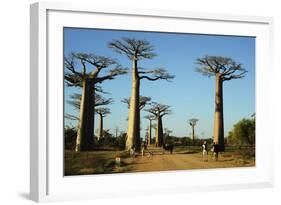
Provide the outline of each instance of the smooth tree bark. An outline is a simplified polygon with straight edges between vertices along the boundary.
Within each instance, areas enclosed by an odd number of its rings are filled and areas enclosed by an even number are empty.
[[[156,144],[155,141],[156,141],[157,131],[157,123],[153,123],[155,124],[152,124],[152,128],[154,129],[154,144]]]
[[[162,79],[167,80],[174,78],[174,76],[170,75],[166,70],[162,68],[150,70],[146,70],[138,66],[138,61],[144,59],[151,59],[156,56],[153,46],[151,46],[149,42],[145,40],[139,40],[132,38],[123,38],[120,40],[115,40],[109,43],[109,48],[111,48],[118,53],[127,56],[132,63],[132,88],[130,100],[130,106],[128,124],[127,136],[126,145],[126,149],[129,150],[132,148],[139,152],[141,147],[140,134],[140,111],[139,107],[140,97],[140,86],[141,80],[145,79],[150,81],[154,81]]]
[[[115,136],[117,139],[118,135],[119,129],[117,125],[115,128]]]
[[[131,98],[125,98],[122,100],[121,101],[121,102],[126,103],[129,109],[129,118],[127,119],[130,119],[130,115],[131,113],[131,120],[132,119],[137,119],[136,123],[134,125],[137,127],[133,130],[140,130],[140,111],[149,103],[151,99],[150,97],[142,96],[137,96],[138,98],[138,106],[137,108],[138,112],[132,112],[131,110],[135,110],[135,108],[133,108],[131,109],[131,105],[132,101]],[[135,137],[135,138],[133,142],[137,152],[138,148],[137,147],[141,146],[141,141],[140,137]],[[136,115],[134,116],[132,116],[132,115]],[[129,127],[128,130],[129,132]]]
[[[197,123],[199,120],[195,118],[191,118],[190,120],[189,118],[189,125],[191,126],[192,130],[192,139],[194,142],[195,138],[195,127]]]
[[[162,147],[163,143],[163,137],[164,139],[163,132],[162,118],[163,117],[159,116],[157,118],[157,131],[156,142],[156,146],[161,147]]]
[[[163,127],[162,118],[166,115],[172,114],[171,113],[170,106],[156,103],[153,103],[151,108],[145,110],[148,112],[154,115],[157,122],[156,127],[157,125],[156,132],[155,141],[155,145],[158,147],[162,147],[163,145],[164,136],[163,135]]]
[[[64,58],[64,62],[65,72],[64,76],[66,85],[71,86],[82,87],[82,92],[79,109],[80,109],[79,121],[76,142],[76,146],[75,151],[87,151],[93,148],[94,125],[95,103],[95,90],[98,89],[98,84],[106,80],[112,80],[118,75],[127,73],[127,70],[122,68],[116,61],[106,57],[101,56],[97,56],[93,54],[79,53],[71,53],[70,55]],[[109,72],[101,77],[100,74],[101,71],[106,69],[110,68]]]
[[[243,68],[242,64],[237,62],[231,58],[219,56],[206,56],[197,59],[196,62],[199,66],[196,70],[197,72],[201,73],[206,76],[210,77],[215,76],[216,80],[215,108],[214,121],[214,143],[218,145],[220,151],[224,151],[224,130],[223,107],[223,83],[230,80],[235,79],[239,79],[244,77],[247,71]]]
[[[107,115],[111,113],[110,112],[109,108],[98,108],[94,110],[96,111],[95,112],[99,115],[99,127],[98,140],[100,140],[103,136],[104,131],[103,128],[103,118],[107,116]]]
[[[222,151],[224,151],[224,124],[223,105],[223,81],[220,75],[222,74],[216,74],[216,85],[215,104],[214,125],[214,143],[219,144],[219,149]]]
[[[139,104],[138,109],[141,110],[147,105],[150,103],[151,99],[150,97],[143,96],[139,96]],[[126,104],[129,110],[130,108],[130,106],[131,98],[123,98],[121,101],[121,102]]]
[[[93,143],[94,123],[94,116],[93,111],[89,111],[94,104],[94,89],[90,89],[94,87],[94,80],[90,78],[88,78],[82,81],[82,94],[80,107],[79,124],[78,132],[76,142],[76,152],[82,150],[80,151],[88,150],[92,149]],[[80,149],[77,147],[77,145],[80,145]]]
[[[151,145],[152,139],[152,121],[155,120],[155,116],[153,115],[148,115],[143,118],[150,120],[149,121],[148,131],[148,135],[147,144],[150,145]]]

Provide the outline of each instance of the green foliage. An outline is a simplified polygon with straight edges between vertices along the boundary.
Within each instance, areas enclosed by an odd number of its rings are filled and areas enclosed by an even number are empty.
[[[124,150],[126,145],[126,138],[127,134],[125,133],[121,133],[121,135],[119,135],[116,139],[115,143],[115,147],[116,147],[120,150]]]
[[[233,129],[230,133],[229,131],[228,139],[228,143],[231,144],[242,146],[243,145],[249,145],[253,146],[255,143],[255,118],[249,119],[244,118],[235,124]]]
[[[73,150],[75,149],[76,141],[77,133],[77,129],[73,127],[66,127],[64,130],[64,144],[65,150]]]
[[[174,144],[174,137],[172,136],[167,135],[167,133],[165,133],[164,136],[164,143],[167,144]]]
[[[213,139],[212,138],[204,139],[198,139],[198,138],[194,140],[193,141],[191,137],[183,137],[169,136],[165,136],[164,141],[166,143],[174,144],[176,146],[201,146],[205,140],[209,146],[210,145],[213,143]]]
[[[180,145],[185,146],[190,146],[192,141],[193,140],[189,137],[181,137],[183,138],[179,138],[177,141],[179,142],[176,144]]]
[[[123,150],[125,149],[126,139],[126,133],[122,133],[118,136],[116,137],[112,134],[107,131],[109,130],[104,130],[104,132],[103,137],[96,141],[95,144],[98,150],[99,149],[108,149],[113,150],[117,149],[119,150]]]
[[[117,137],[113,136],[108,130],[104,130],[104,137],[102,137],[99,141],[96,135],[93,139],[94,148],[93,146],[91,149],[92,150],[104,150],[102,149],[111,150],[123,150],[125,149],[126,139],[126,133],[119,133],[121,134]],[[64,132],[64,149],[67,150],[75,150],[77,134],[77,129],[74,127],[65,127]]]
[[[98,140],[97,142],[97,146],[100,147],[106,148],[111,147],[113,147],[115,139],[114,139],[113,135],[106,130],[104,130],[103,133],[103,137]]]

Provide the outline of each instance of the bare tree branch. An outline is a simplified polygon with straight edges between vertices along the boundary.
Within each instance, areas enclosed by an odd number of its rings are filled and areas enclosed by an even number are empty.
[[[169,105],[159,104],[154,102],[152,103],[151,104],[151,108],[144,110],[156,116],[163,117],[164,115],[168,115],[172,113],[170,109],[170,106]]]
[[[108,46],[109,48],[113,48],[116,53],[117,51],[117,53],[126,55],[129,59],[133,59],[132,58],[134,55],[134,51],[131,50],[127,47],[129,46],[124,45],[124,43],[118,40],[116,40],[114,41],[109,43]]]
[[[139,103],[139,110],[142,110],[148,103],[149,105],[149,101],[151,101],[151,98],[149,97],[144,96],[140,96]],[[125,98],[121,100],[121,102],[127,104],[128,108],[130,108],[130,98]]]
[[[101,107],[103,108],[99,108],[95,109],[95,112],[103,117],[104,117],[109,114],[111,113],[109,108],[107,108]]]
[[[151,76],[145,75],[140,75],[140,79],[146,79],[151,81],[155,81],[159,79],[163,79],[169,81],[175,77],[174,75],[170,75],[164,68],[160,68],[158,69],[146,71],[139,71],[139,74],[151,74]]]
[[[111,98],[109,98],[107,99],[102,96],[98,94],[95,94],[95,107],[100,106],[108,105],[112,103],[113,103],[113,99]]]
[[[243,68],[241,63],[236,62],[231,58],[219,56],[204,56],[204,57],[196,59],[196,63],[200,66],[196,69],[196,71],[201,73],[210,77],[219,74],[224,82],[232,79],[237,79],[242,78],[246,75],[244,75],[247,71]]]
[[[239,79],[245,77],[245,75],[243,75],[247,72],[245,71],[237,75],[230,75],[229,77],[225,77],[224,75],[223,79],[222,77],[223,81],[228,81],[234,79]]]
[[[188,120],[190,126],[195,126],[199,120],[200,119],[192,118],[190,120],[189,118],[189,122]]]
[[[73,74],[78,76],[82,78],[84,76],[81,73],[76,70],[75,54],[73,53],[72,52],[69,56],[64,58],[64,64],[65,68]]]
[[[103,90],[101,86],[96,84],[95,87],[95,91],[99,93],[106,94],[110,94],[110,93]]]
[[[110,98],[107,99],[98,94],[95,94],[95,105],[93,105],[93,108],[99,106],[107,105],[112,103],[114,99]],[[83,95],[75,93],[74,94],[70,96],[71,100],[66,101],[75,108],[75,109],[80,110],[80,108],[81,96]]]
[[[75,87],[82,87],[82,78],[78,75],[70,73],[65,73],[64,77],[66,85],[70,87],[74,86]]]
[[[79,121],[79,117],[69,114],[65,114],[67,115],[64,115],[64,118],[75,121]]]
[[[95,80],[96,83],[101,83],[105,80],[111,80],[118,75],[122,75],[128,73],[128,69],[124,68],[121,67],[121,65],[117,65],[116,68],[113,69],[109,71],[110,72],[106,75],[101,77],[97,77]]]
[[[81,98],[81,94],[75,93],[71,95],[70,94],[70,99],[72,100],[68,100],[67,103],[73,106],[75,109],[80,110],[80,104]]]
[[[134,58],[136,58],[138,60],[143,59],[141,58],[151,59],[157,55],[153,52],[154,48],[147,40],[138,40],[133,38],[129,38],[123,37],[121,41],[119,40],[115,40],[109,43],[108,46],[109,48],[113,48],[115,52],[126,55],[128,58],[132,60]]]
[[[144,118],[150,120],[150,121],[155,120],[155,116],[153,115],[148,115],[144,116]]]
[[[64,77],[65,81],[68,86],[82,86],[83,79],[90,78],[95,79],[95,83],[100,83],[105,80],[112,79],[118,75],[126,74],[129,71],[125,68],[122,68],[120,64],[119,64],[113,59],[107,57],[94,55],[95,54],[79,53],[71,53],[69,56],[64,58],[64,64],[66,71]],[[98,75],[104,68],[109,68],[109,73],[104,76],[99,78]],[[91,69],[88,68],[91,67]]]

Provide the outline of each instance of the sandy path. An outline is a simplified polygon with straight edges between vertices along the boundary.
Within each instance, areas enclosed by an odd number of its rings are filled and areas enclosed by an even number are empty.
[[[157,150],[153,149],[154,153],[153,157],[148,157],[147,155],[143,157],[138,155],[136,158],[128,159],[127,163],[129,164],[129,172],[148,171],[159,171],[174,170],[195,169],[218,168],[233,167],[250,166],[254,166],[254,162],[248,162],[244,163],[239,159],[235,159],[233,155],[229,154],[222,154],[218,161],[214,161],[210,155],[208,157],[208,161],[203,161],[201,153],[194,153],[180,152],[172,154],[167,152],[163,154],[160,149]]]

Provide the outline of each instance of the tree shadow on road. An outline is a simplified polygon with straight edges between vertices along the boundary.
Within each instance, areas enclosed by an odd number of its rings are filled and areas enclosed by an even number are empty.
[[[177,154],[195,154],[200,152],[192,151],[188,151],[184,152],[176,153]]]

